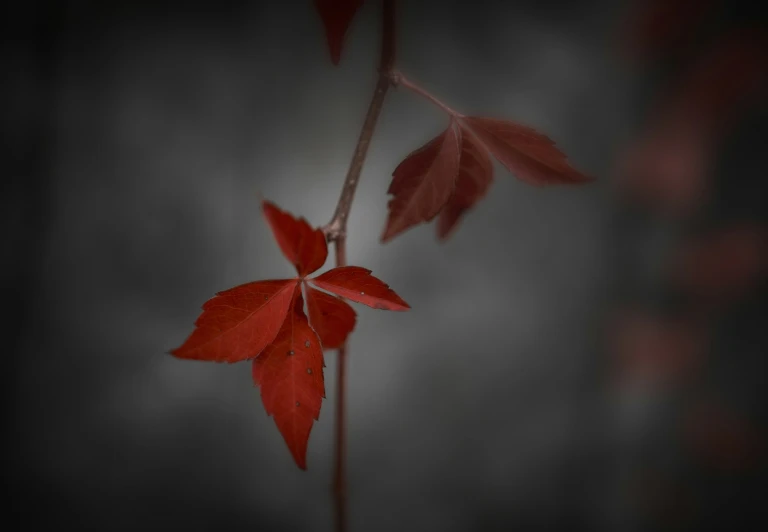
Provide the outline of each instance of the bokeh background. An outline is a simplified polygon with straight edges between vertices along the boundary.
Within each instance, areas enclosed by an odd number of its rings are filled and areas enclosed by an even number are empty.
[[[532,188],[496,166],[494,186],[446,243],[439,244],[430,225],[413,229],[381,246],[390,173],[407,154],[443,130],[447,118],[425,101],[401,89],[388,94],[349,220],[349,262],[372,269],[413,306],[407,315],[358,307],[358,325],[351,339],[348,381],[348,473],[351,530],[603,530],[758,529],[764,525],[766,394],[766,179],[765,17],[748,2],[513,1],[509,2],[399,2],[398,68],[463,113],[523,121],[553,138],[577,168],[599,179],[583,187]],[[216,292],[244,282],[292,275],[259,211],[258,194],[319,226],[330,220],[376,78],[379,2],[367,2],[352,24],[339,68],[331,65],[319,17],[310,2],[114,2],[24,2],[2,7],[3,252],[6,424],[4,475],[16,530],[54,524],[86,530],[332,530],[331,494],[335,352],[326,353],[327,398],[310,437],[307,472],[298,470],[254,388],[248,364],[222,365],[177,360],[165,353],[185,340],[203,302]]]

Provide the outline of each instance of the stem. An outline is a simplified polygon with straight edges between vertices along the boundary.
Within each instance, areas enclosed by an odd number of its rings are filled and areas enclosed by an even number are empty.
[[[395,60],[395,0],[383,0],[382,15],[381,55],[379,65],[379,78],[344,182],[338,203],[330,223],[323,228],[328,241],[335,244],[336,267],[346,266],[346,235],[348,216],[367,153],[387,91],[392,82],[390,76]],[[336,421],[335,426],[334,481],[335,515],[337,532],[345,532],[347,528],[345,459],[346,453],[346,423],[345,419],[346,401],[346,358],[348,354],[346,341],[338,350]]]
[[[388,75],[380,73],[378,81],[350,165],[333,218],[329,224],[323,227],[329,242],[338,242],[343,239],[346,234],[347,221],[356,190],[375,126],[383,104],[386,93],[390,85],[390,81]]]
[[[433,95],[415,83],[410,80],[400,72],[396,70],[392,70],[390,74],[390,79],[393,85],[398,86],[402,86],[425,98],[451,116],[457,118],[462,118],[464,115],[456,111],[441,101]]]
[[[335,428],[335,449],[334,458],[335,464],[334,487],[336,530],[342,532],[347,531],[346,492],[346,469],[345,465],[346,445],[346,385],[346,363],[347,347],[346,342],[338,349],[337,368],[337,393],[335,417],[336,421]],[[345,237],[336,241],[336,262],[338,266],[346,265],[345,248]]]
[[[323,228],[329,242],[336,242],[343,239],[346,235],[346,226],[351,206],[367,153],[386,94],[392,82],[392,70],[395,59],[395,0],[383,0],[382,39],[379,67],[379,77],[365,119],[342,189],[338,203],[331,221]]]

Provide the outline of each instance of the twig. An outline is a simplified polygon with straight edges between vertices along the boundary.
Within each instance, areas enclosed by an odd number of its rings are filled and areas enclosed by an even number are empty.
[[[348,216],[373,133],[388,89],[391,83],[390,74],[395,62],[395,0],[383,0],[381,53],[379,65],[379,78],[345,179],[337,206],[331,221],[323,229],[328,241],[335,244],[336,267],[346,266],[346,235]],[[345,457],[346,453],[346,425],[345,418],[346,384],[346,357],[348,353],[346,342],[338,349],[337,392],[335,438],[334,496],[335,503],[336,531],[343,532],[347,530]]]

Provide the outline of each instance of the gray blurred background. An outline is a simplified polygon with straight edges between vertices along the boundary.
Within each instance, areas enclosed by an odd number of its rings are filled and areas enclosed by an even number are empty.
[[[615,378],[617,363],[604,338],[625,306],[674,312],[685,306],[662,273],[665,262],[687,234],[735,220],[765,226],[766,105],[753,106],[719,145],[711,167],[717,190],[691,217],[657,215],[617,193],[616,160],[643,128],[648,109],[693,53],[651,65],[627,59],[621,47],[629,2],[539,0],[514,2],[398,2],[398,68],[464,114],[495,116],[525,123],[551,136],[577,168],[599,179],[588,186],[538,189],[525,185],[496,164],[494,186],[445,244],[437,243],[432,226],[420,226],[381,246],[391,171],[407,154],[443,130],[447,120],[433,105],[401,89],[389,92],[351,213],[348,262],[371,269],[413,306],[408,314],[378,311],[358,305],[348,370],[348,465],[351,530],[608,530],[697,529],[714,524],[747,530],[749,519],[766,519],[758,501],[765,484],[765,280],[761,277],[736,303],[704,320],[706,358],[682,379]],[[307,472],[298,470],[251,380],[250,364],[221,365],[177,360],[165,353],[185,340],[204,301],[216,292],[252,280],[293,276],[259,211],[258,194],[318,226],[330,220],[376,78],[379,2],[367,1],[350,28],[339,68],[330,63],[320,20],[310,2],[152,2],[26,2],[3,8],[3,207],[6,352],[5,381],[7,429],[4,474],[11,500],[13,529],[69,524],[80,530],[332,530],[331,494],[335,352],[326,353],[326,400],[310,438]],[[691,51],[732,26],[766,22],[744,1],[721,6]],[[743,423],[720,424],[706,409],[690,440],[688,414],[711,402]],[[740,446],[708,444],[735,432],[748,434]]]

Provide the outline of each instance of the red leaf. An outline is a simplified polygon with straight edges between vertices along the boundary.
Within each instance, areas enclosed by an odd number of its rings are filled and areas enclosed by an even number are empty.
[[[338,65],[345,35],[356,12],[363,4],[363,0],[315,0],[315,5],[324,24],[332,61],[334,65]]]
[[[411,307],[382,281],[370,275],[371,271],[367,269],[355,266],[346,266],[332,269],[317,277],[309,280],[317,286],[351,300],[377,309],[397,311],[405,311]]]
[[[768,40],[760,31],[736,30],[722,37],[685,72],[678,83],[669,91],[666,100],[662,100],[658,112],[664,117],[685,121],[707,132],[719,133],[731,125],[731,121],[750,106],[760,102],[768,79]]]
[[[461,131],[457,122],[453,121],[444,132],[421,148],[412,153],[395,169],[388,193],[394,196],[388,203],[389,215],[385,231],[381,239],[384,243],[409,228],[420,223],[430,221],[439,213],[450,197],[456,185],[456,180],[458,175],[461,149]]]
[[[624,154],[618,159],[616,172],[618,184],[631,201],[637,201],[668,212],[680,215],[692,212],[704,202],[711,191],[710,175],[711,159],[714,149],[714,138],[691,121],[679,120],[664,123],[632,142]]]
[[[255,357],[273,341],[287,315],[292,297],[298,281],[294,279],[261,281],[244,284],[219,293],[202,305],[203,312],[195,322],[196,328],[182,346],[170,352],[178,358],[232,363]]]
[[[321,267],[328,255],[325,237],[321,230],[313,230],[304,219],[296,219],[265,200],[263,204],[264,213],[285,256],[294,263],[301,279],[272,280],[248,283],[217,294],[203,305],[203,312],[195,322],[196,328],[182,346],[170,352],[179,358],[227,362],[236,362],[255,357],[252,370],[254,382],[261,387],[262,400],[268,414],[273,417],[297,464],[302,469],[306,469],[306,451],[313,420],[318,420],[322,399],[325,395],[323,375],[323,347],[340,347],[356,324],[355,311],[340,299],[307,286],[308,310],[312,320],[312,327],[304,312],[300,284],[306,275]],[[320,286],[376,308],[405,311],[409,306],[383,283],[363,268],[347,267],[329,271],[317,278]]]
[[[344,343],[349,333],[353,330],[356,323],[356,315],[354,310],[345,302],[339,298],[317,290],[306,284],[305,289],[310,324],[320,338],[322,344],[325,349],[338,348]]]
[[[704,401],[688,410],[683,421],[684,444],[694,458],[717,470],[734,472],[739,471],[743,472],[753,469],[761,463],[765,457],[766,441],[764,429],[748,416],[745,412],[709,399]]]
[[[768,276],[768,230],[761,226],[742,223],[718,229],[691,242],[683,247],[671,266],[671,273],[675,281],[690,294],[699,298],[698,303],[707,302],[714,304],[725,304],[747,295],[764,279]]]
[[[654,107],[646,131],[634,141],[618,162],[617,172],[620,186],[635,199],[679,215],[689,215],[704,204],[714,191],[713,171],[718,147],[750,106],[758,103],[768,77],[768,44],[763,34],[740,30],[723,37],[681,74],[678,81],[663,93]]]
[[[671,52],[680,53],[692,42],[702,23],[716,6],[716,2],[709,0],[644,0],[635,3],[626,21],[621,27],[621,46],[636,59],[651,58]]]
[[[310,327],[303,310],[303,302],[300,290],[297,290],[293,308],[286,318],[275,339],[253,363],[253,378],[255,383],[260,386],[262,401],[268,414],[274,417],[275,422],[296,462],[301,469],[306,469],[306,453],[309,436],[314,420],[318,420],[322,399],[325,395],[323,376],[323,359],[322,348],[318,337]]]
[[[673,384],[693,375],[701,368],[707,355],[709,340],[707,328],[693,318],[686,316],[670,316],[666,317],[639,310],[634,310],[619,316],[615,324],[609,330],[609,341],[611,349],[617,358],[616,376],[625,382],[640,380],[652,382]]]
[[[437,226],[437,237],[443,240],[447,238],[458,223],[463,214],[485,196],[492,181],[493,175],[493,166],[490,158],[485,148],[479,145],[471,133],[464,131],[462,135],[462,147],[459,171],[454,191],[440,213]]]
[[[488,118],[472,117],[464,117],[464,121],[485,145],[494,157],[518,178],[533,185],[570,184],[585,183],[593,179],[582,174],[568,164],[565,154],[556,148],[552,140],[529,127],[507,121]]]
[[[314,229],[302,218],[298,219],[267,201],[263,201],[263,208],[264,214],[285,257],[294,264],[300,277],[305,277],[320,268],[324,264],[327,257],[327,246],[325,236],[321,229]]]

